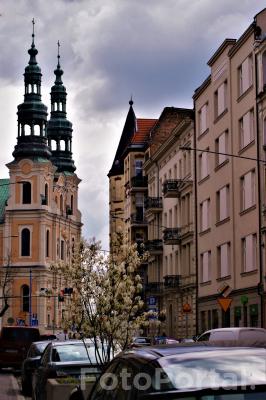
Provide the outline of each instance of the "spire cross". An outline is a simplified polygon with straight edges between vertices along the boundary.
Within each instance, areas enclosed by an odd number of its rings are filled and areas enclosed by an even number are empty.
[[[32,22],[33,27],[32,40],[33,45],[34,43],[34,35],[35,37],[34,29],[35,21],[33,17]]]
[[[58,56],[57,54],[58,61],[58,65],[60,65],[60,60],[59,62],[60,56],[60,52],[59,54],[60,48],[60,44],[59,39],[57,43],[58,49]]]

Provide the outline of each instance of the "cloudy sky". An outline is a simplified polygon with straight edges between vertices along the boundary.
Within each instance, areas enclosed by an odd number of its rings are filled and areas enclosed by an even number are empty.
[[[31,44],[32,18],[35,17],[35,43],[39,52],[37,59],[43,74],[42,94],[44,103],[50,107],[49,92],[54,80],[53,71],[56,65],[57,41],[61,41],[61,64],[64,71],[63,80],[68,92],[68,118],[73,124],[73,150],[78,174],[81,179],[79,204],[83,217],[84,226],[83,235],[88,238],[93,236],[102,241],[103,248],[108,248],[108,181],[107,174],[111,166],[129,106],[127,101],[133,96],[135,113],[138,117],[157,118],[165,106],[192,107],[192,94],[209,73],[207,61],[225,38],[238,38],[253,20],[254,15],[266,6],[264,0],[84,0],[0,0],[0,46],[1,52],[0,75],[0,122],[1,135],[0,158],[0,178],[8,177],[8,171],[4,164],[11,161],[13,148],[16,143],[16,117],[17,105],[23,101],[23,72],[29,58],[27,51]]]

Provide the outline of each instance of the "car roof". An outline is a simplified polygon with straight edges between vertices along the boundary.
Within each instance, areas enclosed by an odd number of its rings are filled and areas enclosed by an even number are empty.
[[[206,331],[204,333],[210,332],[221,331],[239,331],[246,330],[259,331],[266,331],[266,329],[262,328],[250,327],[227,327],[225,328],[217,328]]]
[[[85,343],[86,344],[94,344],[94,342],[90,339],[85,339],[84,342],[80,339],[73,339],[75,340],[69,339],[71,340],[64,340],[62,341],[58,340],[48,341],[50,342],[52,346],[58,346],[72,344],[77,344],[81,345]]]
[[[132,358],[145,360],[155,360],[159,358],[164,357],[181,354],[190,353],[199,353],[205,351],[213,351],[229,349],[234,350],[231,348],[237,349],[245,347],[248,351],[248,349],[254,351],[255,348],[263,347],[262,348],[266,347],[266,342],[254,342],[253,347],[251,342],[242,341],[220,341],[218,342],[205,342],[183,343],[161,345],[146,347],[142,347],[134,349],[127,350],[118,354],[117,358],[122,358],[127,359]]]
[[[32,342],[31,346],[32,345],[36,345],[43,344],[47,343],[48,344],[52,341],[50,340],[44,340],[42,341],[38,341]]]

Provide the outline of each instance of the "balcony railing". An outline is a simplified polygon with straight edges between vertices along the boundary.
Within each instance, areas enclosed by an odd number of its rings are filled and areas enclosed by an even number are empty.
[[[164,277],[164,286],[166,289],[171,288],[175,288],[179,287],[181,282],[180,275],[167,275],[165,276]]]
[[[152,255],[161,254],[163,251],[163,244],[162,240],[158,239],[154,239],[156,240],[151,240],[146,243],[146,248],[148,252]]]
[[[147,223],[147,222],[143,214],[141,215],[142,214],[133,213],[135,214],[131,214],[131,219],[130,217],[131,224],[136,225],[146,225]]]
[[[155,212],[161,212],[163,208],[162,202],[162,198],[160,197],[147,197],[145,200],[145,207],[146,211]]]
[[[131,178],[131,187],[134,188],[147,188],[148,183],[147,176],[136,176]]]
[[[165,245],[175,245],[180,244],[181,240],[181,229],[179,228],[165,228],[163,232],[163,240]]]
[[[190,180],[176,179],[174,180],[165,180],[163,184],[163,193],[165,198],[173,198],[180,197],[181,193],[181,192],[187,184],[191,184],[193,182]]]

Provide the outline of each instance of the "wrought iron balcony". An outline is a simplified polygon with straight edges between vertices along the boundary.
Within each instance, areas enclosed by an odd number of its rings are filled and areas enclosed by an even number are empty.
[[[181,280],[181,276],[179,275],[168,275],[164,276],[164,286],[166,289],[171,288],[176,288],[180,286]]]
[[[145,200],[145,207],[146,211],[157,213],[157,212],[161,212],[163,208],[162,202],[162,198],[160,197],[147,197]]]
[[[148,252],[152,255],[157,255],[162,253],[163,251],[163,244],[162,240],[158,239],[154,239],[156,240],[151,240],[146,243],[146,248]]]
[[[147,176],[136,176],[131,178],[131,187],[136,189],[137,188],[147,188],[148,184],[148,181]]]
[[[181,238],[181,229],[179,228],[165,228],[163,232],[163,240],[165,245],[176,245],[180,244]]]
[[[147,223],[147,222],[143,214],[133,213],[135,214],[131,214],[131,218],[130,219],[131,225],[135,225],[140,226],[145,225],[146,227]]]
[[[180,197],[181,193],[181,189],[182,191],[187,185],[192,183],[192,181],[190,180],[177,179],[173,180],[165,180],[163,184],[163,193],[165,198],[173,198]]]

